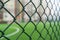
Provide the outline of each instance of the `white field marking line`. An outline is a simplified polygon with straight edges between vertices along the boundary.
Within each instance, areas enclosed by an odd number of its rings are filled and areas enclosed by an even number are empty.
[[[15,27],[13,28],[17,30],[16,31],[10,34],[4,36],[9,37],[10,37],[14,35],[19,32],[19,28]],[[0,38],[3,39],[5,37]]]

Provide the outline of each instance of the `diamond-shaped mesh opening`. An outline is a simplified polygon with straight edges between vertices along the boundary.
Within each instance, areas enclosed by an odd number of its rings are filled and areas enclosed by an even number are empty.
[[[40,5],[37,9],[37,11],[40,15],[41,16],[43,14],[44,10],[42,6]]]
[[[59,7],[58,5],[57,10],[59,13]]]
[[[54,15],[54,11],[55,10],[51,9],[51,15]]]
[[[56,20],[56,16],[54,15],[53,17],[53,21],[55,21]]]
[[[59,21],[59,16],[57,16],[57,21]]]
[[[40,32],[43,30],[44,26],[42,22],[40,22],[37,26],[37,30]]]
[[[31,18],[32,21],[35,22],[39,22],[38,18],[39,19],[40,19],[38,14],[36,12]]]
[[[50,27],[50,23],[47,21],[45,25],[48,30]]]
[[[50,12],[49,8],[46,8],[45,11],[46,15],[48,16]],[[47,12],[47,10],[48,10],[48,11]]]
[[[50,25],[53,27],[54,27],[54,22],[52,21]]]
[[[55,11],[55,16],[59,16],[58,15],[57,13],[59,12]]]
[[[25,32],[28,33],[30,36],[33,31],[35,29],[34,25],[32,23],[28,23],[25,28]],[[30,27],[29,25],[31,25]],[[29,26],[29,27],[28,26]]]
[[[43,38],[45,38],[47,34],[47,33],[46,29],[43,29],[42,33],[41,33]]]
[[[30,16],[35,12],[35,8],[33,4],[31,3],[29,3],[25,8],[25,10]]]
[[[50,14],[48,17],[49,22],[50,21],[52,21],[52,16]]]
[[[50,35],[52,34],[52,29],[51,26],[48,30]]]

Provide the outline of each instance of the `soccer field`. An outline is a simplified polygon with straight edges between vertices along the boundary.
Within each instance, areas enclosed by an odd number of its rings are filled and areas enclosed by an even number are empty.
[[[16,40],[20,33],[21,34],[19,38],[18,38],[18,40],[29,40],[29,37],[24,32],[26,32],[32,38],[32,40],[37,40],[38,39],[38,40],[44,40],[45,39],[45,40],[51,40],[52,37],[52,40],[56,40],[56,38],[58,38],[58,40],[60,39],[60,29],[59,30],[60,26],[59,25],[60,25],[60,22],[58,23],[58,22],[55,22],[55,25],[54,22],[46,22],[45,25],[41,22],[38,25],[36,25],[36,29],[35,29],[35,26],[33,25],[33,23],[30,22],[30,23],[27,24],[25,27],[24,27],[25,23],[20,23],[20,24],[24,28],[25,31],[23,32],[23,33],[22,32],[23,31],[22,28],[17,25],[17,24],[14,23],[8,29],[6,29],[6,31],[4,32],[6,37],[8,37],[10,40]],[[3,31],[8,26],[8,24],[0,24],[0,30],[2,30]],[[7,40],[5,38],[2,37],[2,38],[0,38],[0,40]],[[38,32],[40,32],[40,34]],[[50,23],[52,23],[50,24]],[[43,38],[45,38],[43,39]],[[59,25],[58,25],[59,24]],[[38,30],[38,31],[37,30]],[[22,34],[21,33],[22,33]]]

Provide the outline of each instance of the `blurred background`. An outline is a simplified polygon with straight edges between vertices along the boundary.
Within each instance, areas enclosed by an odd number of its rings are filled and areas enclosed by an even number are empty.
[[[40,1],[40,0],[32,0],[34,4],[31,3],[29,3],[30,0],[20,0],[21,1],[21,3],[18,2],[17,0],[11,0],[8,2],[4,6],[15,17],[17,14],[18,16],[16,17],[16,20],[17,22],[28,22],[29,21],[29,16],[31,16],[31,20],[35,22],[37,21],[38,22],[40,19],[41,21],[47,21],[47,19],[50,21],[53,20],[55,21],[57,16],[57,20],[59,20],[59,16],[60,16],[60,11],[59,11],[60,10],[60,3],[59,0],[50,0],[51,2],[49,2],[49,0],[47,0],[45,1],[45,0],[42,0]],[[8,22],[8,23],[13,21],[13,17],[7,12],[3,9],[0,10],[0,22]],[[29,14],[29,16],[25,13],[24,10]],[[4,4],[4,2],[8,0],[2,0]],[[35,4],[36,8],[34,7],[34,4]],[[35,12],[37,8],[37,12]],[[23,10],[23,8],[26,8]],[[28,5],[27,3],[29,3]],[[23,7],[24,5],[25,7]],[[1,5],[1,3],[0,4]],[[21,4],[21,3],[23,3]],[[26,5],[26,6],[25,6]],[[20,14],[19,13],[20,13]],[[19,15],[18,14],[19,14]],[[33,15],[34,14],[34,15]],[[48,18],[47,18],[48,17]]]

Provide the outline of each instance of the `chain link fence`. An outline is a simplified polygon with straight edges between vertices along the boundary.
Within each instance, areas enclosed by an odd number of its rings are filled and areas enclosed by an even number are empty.
[[[19,35],[16,38],[15,40],[18,40],[18,39],[21,40],[21,39],[19,39],[21,36],[24,36],[22,34],[25,34],[27,37],[28,40],[60,40],[60,0],[15,0],[16,3],[16,8],[15,8],[15,16],[7,8],[5,8],[5,6],[4,6],[5,4],[8,3],[10,0],[8,0],[4,2],[2,0],[0,0],[0,10],[4,9],[8,14],[12,16],[13,19],[13,21],[11,21],[11,23],[9,23],[9,25],[2,31],[2,30],[0,30],[0,34],[2,34],[0,35],[0,39],[4,37],[6,40],[12,40],[9,38],[5,36],[5,31],[14,23],[16,24],[21,28],[20,30],[22,29],[21,33],[19,33]],[[27,33],[27,31],[30,31],[30,30],[25,31],[26,29],[25,29],[29,23],[32,23],[33,26],[34,26],[34,28],[32,26],[33,29],[32,32],[30,32],[30,34]],[[27,24],[24,25],[24,27],[21,26],[21,22],[22,22]],[[28,29],[29,29],[29,26],[31,26],[31,25],[28,26]],[[37,39],[35,39],[35,35]],[[37,33],[34,35],[34,33]],[[38,35],[37,37],[36,34]],[[19,9],[19,7],[21,8]],[[21,16],[21,18],[19,18]],[[25,38],[24,40],[26,40]],[[39,27],[41,27],[39,28]],[[46,35],[44,36],[44,35]],[[39,25],[39,26],[38,26]],[[42,26],[41,25],[42,25]],[[34,35],[34,36],[33,35]],[[33,36],[33,37],[32,36]],[[13,40],[13,39],[12,39]],[[23,39],[22,40],[23,40]]]

